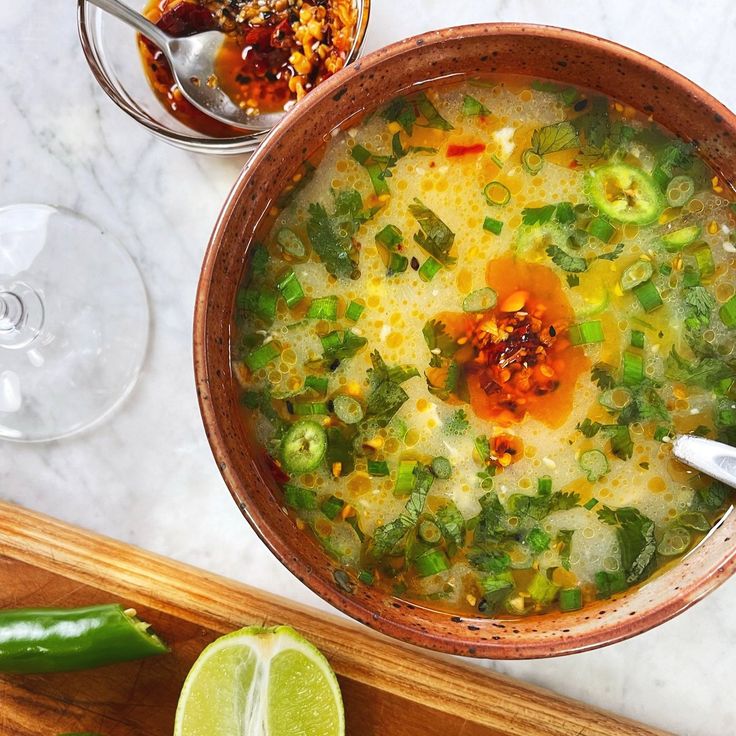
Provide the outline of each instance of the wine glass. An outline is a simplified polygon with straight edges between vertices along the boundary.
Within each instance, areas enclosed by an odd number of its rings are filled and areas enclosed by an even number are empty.
[[[147,348],[149,320],[147,300],[140,274],[127,252],[97,225],[71,210],[42,204],[17,204],[0,208],[0,439],[30,442],[58,439],[91,427],[113,412],[130,392],[137,379]]]

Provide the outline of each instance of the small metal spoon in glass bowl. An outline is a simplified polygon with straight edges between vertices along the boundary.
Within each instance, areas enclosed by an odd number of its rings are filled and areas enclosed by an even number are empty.
[[[691,435],[679,435],[673,440],[672,455],[681,462],[714,478],[731,487],[736,489],[736,448],[726,444],[702,437]]]
[[[204,32],[182,38],[170,36],[142,15],[129,7],[121,0],[87,0],[92,4],[116,17],[134,28],[156,45],[164,54],[179,88],[187,100],[206,114],[226,124],[251,131],[269,130],[282,118],[283,112],[249,115],[215,84],[210,82],[214,77],[214,62],[224,38],[224,34],[217,30]]]

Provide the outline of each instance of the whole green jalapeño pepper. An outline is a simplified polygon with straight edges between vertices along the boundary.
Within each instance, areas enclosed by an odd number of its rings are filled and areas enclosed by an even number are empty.
[[[26,674],[81,670],[168,652],[168,647],[158,636],[149,630],[149,625],[139,620],[133,610],[125,610],[120,604],[107,604],[75,609],[53,609],[49,608],[0,610],[0,672]]]

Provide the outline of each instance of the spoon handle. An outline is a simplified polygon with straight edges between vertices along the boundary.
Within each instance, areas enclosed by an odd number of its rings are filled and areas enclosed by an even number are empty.
[[[168,35],[141,14],[131,8],[120,0],[86,0],[102,10],[107,12],[136,29],[162,49],[166,47],[171,39]]]
[[[690,435],[679,435],[674,441],[672,449],[673,455],[682,462],[718,480],[731,487],[736,489],[736,448],[707,438]]]

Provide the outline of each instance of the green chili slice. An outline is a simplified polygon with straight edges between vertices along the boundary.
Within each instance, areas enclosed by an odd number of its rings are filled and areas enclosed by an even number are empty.
[[[139,620],[134,611],[116,603],[73,609],[37,608],[0,611],[0,673],[27,674],[81,670],[168,652],[168,647],[159,637],[149,630],[149,625]]]

